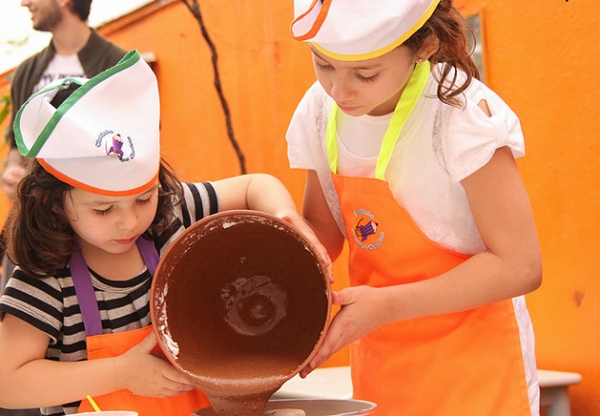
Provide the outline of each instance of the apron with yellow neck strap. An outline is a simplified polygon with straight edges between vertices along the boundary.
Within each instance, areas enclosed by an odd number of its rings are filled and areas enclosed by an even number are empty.
[[[400,321],[379,328],[351,345],[351,362],[354,398],[375,402],[378,406],[377,415],[404,416],[514,416],[531,414],[518,327],[511,299],[464,312]],[[376,166],[375,178],[350,177],[337,174],[336,104],[332,108],[327,129],[327,151],[334,184],[339,198],[349,246],[349,278],[352,286],[367,285],[378,287],[406,284],[436,277],[467,260],[467,256],[442,247],[424,235],[410,216],[394,197],[384,175],[403,126],[422,93],[430,72],[429,62],[417,65],[397,105],[382,143]]]
[[[102,334],[102,325],[98,307],[88,268],[80,251],[76,250],[71,258],[70,267],[77,297],[83,318],[86,333],[87,359],[90,360],[115,357],[123,354],[143,340],[152,330],[152,326],[130,331],[107,334]],[[204,394],[196,389],[180,395],[164,398],[144,397],[128,390],[122,390],[92,398],[102,411],[119,410],[136,411],[141,416],[156,416],[177,415],[188,416],[200,408],[209,407],[210,403]],[[154,275],[159,259],[158,254],[152,242],[141,237],[137,241],[137,246],[150,273]],[[94,410],[88,400],[83,400],[79,407],[78,412],[93,412]],[[164,359],[165,355],[157,345],[151,353],[157,357]]]

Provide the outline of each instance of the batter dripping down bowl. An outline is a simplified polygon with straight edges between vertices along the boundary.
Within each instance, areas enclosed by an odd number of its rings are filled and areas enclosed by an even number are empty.
[[[331,293],[323,262],[311,245],[286,222],[270,215],[252,211],[228,211],[205,218],[188,228],[169,248],[160,261],[153,282],[151,294],[151,311],[155,333],[166,356],[189,381],[207,395],[216,415],[262,416],[270,396],[286,381],[295,375],[310,361],[324,337],[331,315]]]

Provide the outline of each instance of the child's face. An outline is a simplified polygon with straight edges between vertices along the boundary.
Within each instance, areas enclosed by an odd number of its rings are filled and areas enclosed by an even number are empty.
[[[158,201],[158,182],[148,190],[136,195],[115,197],[99,195],[75,188],[65,195],[65,209],[69,221],[78,238],[79,246],[93,246],[109,253],[118,254],[126,252],[134,245],[136,240],[149,228],[156,214]]]
[[[333,98],[341,110],[352,116],[388,114],[393,111],[414,69],[415,58],[413,52],[407,47],[401,46],[384,55],[371,59],[359,61],[341,61],[326,56],[312,48],[313,63],[316,75],[327,94]]]

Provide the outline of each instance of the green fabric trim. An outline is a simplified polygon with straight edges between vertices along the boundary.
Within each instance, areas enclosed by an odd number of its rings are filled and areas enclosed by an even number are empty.
[[[35,157],[41,148],[46,143],[47,137],[41,140],[40,140],[48,130],[48,137],[60,118],[56,119],[58,111],[63,107],[62,104],[51,118],[36,140],[31,148],[27,149],[22,137],[22,134],[20,128],[20,121],[23,109],[27,107],[28,103],[33,99],[39,95],[48,93],[49,91],[58,90],[67,82],[74,82],[80,84],[80,82],[72,78],[66,78],[60,85],[56,85],[44,88],[30,98],[21,108],[18,112],[14,128],[15,132],[15,138],[17,146],[21,154],[25,157]],[[72,101],[72,98],[79,89],[66,99],[63,104],[69,108],[73,105],[67,102]]]
[[[65,79],[61,84],[45,88],[32,96],[27,101],[19,110],[16,117],[14,127],[16,144],[21,154],[25,157],[36,157],[41,149],[47,141],[56,127],[63,117],[82,97],[99,84],[115,74],[120,72],[132,66],[141,59],[140,55],[135,49],[126,54],[115,66],[104,71],[82,84],[78,80],[71,78]],[[58,107],[30,149],[27,148],[23,140],[22,133],[20,127],[20,122],[23,110],[27,107],[30,101],[41,94],[45,94],[52,90],[59,89],[65,82],[76,82],[82,86],[75,91]]]

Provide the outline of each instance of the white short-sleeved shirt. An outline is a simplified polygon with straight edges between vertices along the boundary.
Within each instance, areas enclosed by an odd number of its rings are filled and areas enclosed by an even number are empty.
[[[497,149],[504,146],[510,147],[515,157],[524,156],[524,139],[518,118],[498,96],[481,82],[474,80],[462,98],[465,103],[464,108],[457,108],[441,103],[436,94],[438,83],[431,74],[423,93],[406,123],[394,150],[386,176],[395,197],[429,238],[443,246],[465,254],[473,254],[486,249],[477,230],[461,180],[485,165]],[[326,126],[333,102],[317,81],[306,93],[298,106],[287,131],[288,155],[291,167],[316,171],[331,210],[343,233],[342,219],[339,204],[331,178],[325,148]],[[392,115],[353,117],[338,111],[339,173],[350,176],[372,176],[381,142]],[[486,101],[492,114],[489,118],[478,105],[481,100]]]

